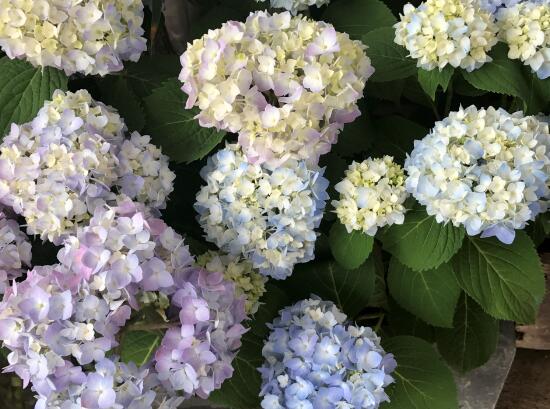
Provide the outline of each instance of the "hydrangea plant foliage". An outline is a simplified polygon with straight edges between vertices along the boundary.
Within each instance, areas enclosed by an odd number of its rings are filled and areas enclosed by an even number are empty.
[[[550,231],[550,1],[428,0],[407,4],[393,0],[258,0],[40,1],[0,0],[0,363],[5,371],[0,377],[29,391],[28,406],[40,409],[176,409],[189,399],[202,399],[228,409],[410,409],[459,409],[452,369],[463,373],[485,364],[495,352],[501,320],[533,323],[544,294],[544,274],[537,252],[548,248]]]

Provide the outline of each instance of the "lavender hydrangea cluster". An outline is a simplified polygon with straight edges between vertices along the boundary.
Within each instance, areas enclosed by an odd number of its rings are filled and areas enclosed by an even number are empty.
[[[274,166],[288,159],[305,160],[314,165],[318,164],[319,156],[329,151],[343,125],[353,121],[360,113],[356,103],[362,96],[366,80],[373,74],[374,70],[361,42],[351,40],[347,34],[337,32],[331,24],[314,21],[302,16],[294,17],[288,12],[270,15],[266,12],[254,12],[243,23],[232,21],[194,41],[181,56],[182,70],[179,77],[183,84],[182,90],[188,95],[186,108],[199,107],[197,118],[202,126],[227,130],[239,134],[239,142],[250,162],[267,163]]]
[[[278,279],[283,279],[291,275],[295,263],[304,263],[314,258],[314,247],[317,235],[314,229],[319,225],[328,196],[326,192],[328,181],[322,176],[323,170],[312,171],[308,169],[305,162],[290,160],[279,166],[262,165],[248,162],[238,145],[228,144],[226,148],[209,157],[207,165],[201,170],[201,176],[206,182],[197,195],[195,207],[199,215],[199,221],[206,234],[206,239],[214,243],[223,251],[233,255],[241,255],[252,262],[253,267],[258,268],[260,273]]]
[[[137,61],[142,52],[146,50],[146,41],[142,27],[144,14],[142,0],[36,0],[30,1],[0,0],[0,46],[10,58],[26,59],[35,66],[49,66],[64,70],[69,75],[75,73],[104,75],[123,69],[123,60]]]
[[[502,109],[489,108],[481,109],[471,106],[452,113],[448,117],[436,123],[434,129],[420,141],[415,141],[414,148],[405,163],[405,169],[408,174],[405,184],[408,191],[441,223],[451,222],[456,226],[463,225],[469,235],[496,236],[501,242],[509,244],[515,239],[515,229],[523,229],[528,221],[533,220],[538,214],[547,210],[550,193],[548,182],[550,171],[550,134],[548,124],[532,116],[524,116],[522,112],[510,113]]]
[[[172,183],[175,177],[168,167],[168,158],[156,147],[149,143],[149,137],[133,133],[129,141],[124,138],[125,124],[115,110],[93,100],[88,92],[83,90],[73,93],[56,90],[51,101],[47,101],[32,121],[21,125],[12,124],[11,130],[0,146],[0,202],[26,218],[27,234],[38,234],[42,238],[59,244],[81,224],[85,224],[94,212],[95,208],[114,199],[114,187],[124,194],[141,201],[147,206],[163,208],[168,195],[173,189]]]
[[[22,378],[25,386],[31,383],[41,408],[64,408],[83,407],[91,409],[134,408],[149,408],[162,397],[158,407],[175,408],[180,401],[177,392],[183,390],[185,398],[195,394],[205,397],[232,373],[231,362],[240,344],[240,337],[245,331],[241,323],[245,317],[243,297],[237,297],[233,283],[223,280],[223,273],[212,273],[192,267],[194,261],[181,236],[159,219],[153,217],[143,205],[132,202],[129,198],[119,197],[116,206],[97,207],[88,225],[66,240],[58,255],[59,265],[34,267],[22,283],[15,283],[8,289],[0,306],[0,339],[10,351],[6,371],[15,373]],[[148,307],[161,312],[158,317],[169,328],[154,359],[138,371],[120,363],[112,355],[123,333],[133,329],[128,324],[141,316],[136,312]]]
[[[25,266],[29,267],[31,264],[31,245],[27,237],[20,229],[18,222],[15,220],[7,209],[0,209],[0,296],[4,293],[10,281],[21,276],[24,271]]]
[[[224,279],[223,274],[219,272],[213,273],[201,268],[193,268],[182,272],[176,280],[178,289],[171,298],[172,307],[179,311],[179,326],[168,330],[165,335],[160,346],[155,355],[155,368],[162,385],[170,392],[180,391],[187,397],[195,395],[206,399],[213,390],[220,388],[223,381],[231,377],[233,373],[232,363],[241,345],[241,337],[246,331],[241,322],[246,318],[244,297],[236,295],[234,283]]]
[[[314,298],[301,301],[280,311],[279,315],[270,326],[271,333],[263,348],[262,354],[265,360],[260,370],[262,378],[262,409],[300,408],[305,409],[331,409],[335,408],[350,409],[377,409],[381,403],[389,400],[384,388],[393,382],[391,374],[397,365],[392,354],[386,353],[380,345],[380,338],[369,328],[346,324],[346,317],[333,303]]]

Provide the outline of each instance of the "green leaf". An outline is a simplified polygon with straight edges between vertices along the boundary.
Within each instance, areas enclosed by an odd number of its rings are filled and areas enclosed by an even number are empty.
[[[400,306],[432,325],[442,327],[452,328],[455,310],[461,291],[449,264],[441,264],[437,269],[421,271],[415,271],[402,264],[396,259],[391,258],[388,276],[388,285],[391,295]]]
[[[214,128],[207,128],[201,127],[195,117],[198,112],[198,107],[189,110],[185,109],[186,96],[180,89],[180,83],[176,78],[165,82],[162,86],[154,90],[151,95],[145,98],[145,107],[148,119],[147,129],[151,135],[154,143],[161,146],[165,154],[175,161],[188,163],[201,158],[208,154],[225,137],[225,132],[218,131]]]
[[[369,149],[371,144],[371,140],[368,136],[370,131],[370,125],[367,114],[364,113],[351,123],[347,124],[338,136],[338,143],[334,145],[331,151],[336,153],[344,157],[352,157],[363,152],[367,152]],[[344,177],[340,174],[340,178]]]
[[[176,78],[181,70],[181,65],[178,56],[174,55],[156,55],[152,57],[144,54],[137,63],[125,62],[125,70],[116,75],[121,76],[127,79],[135,92],[140,98],[144,98],[152,93],[153,90],[161,86],[166,80]]]
[[[431,345],[426,341],[410,336],[401,336],[387,339],[383,344],[386,351],[394,354],[397,364],[397,368],[392,374],[396,383],[387,388],[391,403],[387,404],[387,408],[396,409],[458,409],[456,386],[451,372]]]
[[[387,82],[383,83],[377,82],[367,81],[365,88],[364,93],[368,98],[376,98],[385,101],[390,101],[396,104],[400,103],[403,92],[405,85],[405,79],[396,80],[389,83]],[[364,117],[366,115],[364,114],[353,122],[355,123],[359,119]],[[350,125],[346,125],[347,128]]]
[[[470,72],[462,71],[463,76],[470,84],[476,88],[491,92],[517,97],[522,99],[524,104],[524,108],[529,113],[537,113],[544,104],[544,102],[534,88],[534,83],[532,78],[527,78],[524,74],[522,65],[519,61],[508,58],[507,53],[507,47],[503,44],[497,44],[490,53],[494,61],[485,64],[480,68]]]
[[[265,324],[272,322],[282,308],[289,306],[291,302],[286,293],[272,283],[268,283],[260,308],[251,322],[250,330],[243,336],[242,345],[233,363],[234,375],[223,383],[221,389],[214,391],[209,398],[210,402],[234,409],[248,409],[261,407],[259,395],[261,386],[261,378],[257,368],[263,364],[262,350],[265,340],[268,336],[269,329]]]
[[[431,343],[433,343],[435,339],[435,333],[434,328],[418,317],[410,313],[406,310],[400,307],[398,303],[389,296],[389,311],[387,316],[391,333],[393,336],[402,335],[408,335],[421,338]]]
[[[435,100],[436,91],[440,86],[444,93],[447,89],[454,72],[454,68],[448,65],[442,70],[434,69],[429,71],[422,69],[418,69],[418,80],[422,88],[431,99]]]
[[[116,108],[127,125],[130,131],[141,131],[145,124],[144,111],[139,99],[134,91],[129,85],[127,79],[121,76],[107,76],[99,82],[102,98],[102,102]]]
[[[11,123],[22,124],[33,119],[46,100],[50,100],[55,89],[67,90],[67,78],[63,72],[49,67],[43,68],[35,68],[27,62],[16,60],[11,60],[7,57],[1,57],[0,62],[0,134],[2,138],[9,131]]]
[[[369,256],[373,248],[374,238],[362,232],[358,231],[347,232],[346,227],[338,221],[332,225],[329,236],[331,251],[335,259],[340,265],[346,269],[352,270],[358,268]]]
[[[414,140],[423,138],[429,132],[426,128],[412,121],[400,116],[394,115],[389,115],[373,121],[372,126],[373,131],[371,136],[373,146],[372,153],[376,156],[391,155],[397,163],[403,163],[407,155],[412,149],[414,144]]]
[[[399,261],[412,269],[421,271],[435,268],[448,261],[460,249],[464,236],[464,229],[453,227],[451,223],[446,224],[438,223],[434,217],[428,215],[422,207],[418,206],[406,213],[404,224],[400,225],[394,225],[384,230],[380,238],[383,244],[384,249],[396,257]]]
[[[366,51],[376,71],[368,81],[381,82],[391,81],[406,78],[416,73],[416,69],[415,62],[409,57],[405,48],[398,45],[394,42],[394,29],[391,27],[384,27],[373,30],[362,36],[362,41],[370,48]]]
[[[381,27],[392,27],[397,21],[389,8],[381,0],[343,0],[338,2],[335,2],[328,6],[323,15],[323,20],[333,24],[338,31],[348,33],[353,39],[360,39],[362,35]]]
[[[539,258],[532,242],[524,231],[516,231],[515,241],[510,245],[503,244],[494,237],[488,238],[468,237],[463,246],[453,259],[453,266],[460,286],[487,312],[496,318],[516,321],[522,323],[530,323],[534,321],[538,307],[542,301],[545,289],[544,273]]]
[[[374,290],[376,273],[375,268],[374,257],[371,257],[356,270],[346,270],[336,263],[330,261],[309,263],[296,266],[292,276],[279,284],[291,297],[293,301],[307,298],[312,294],[317,295],[323,299],[333,301],[345,313],[351,318],[355,317],[359,312],[367,306]]]
[[[499,332],[499,328],[498,321],[486,314],[478,304],[466,295],[463,294],[458,305],[454,320],[454,328],[450,329],[436,329],[436,337],[438,349],[445,360],[460,371],[465,372],[482,365],[488,361],[496,349]]]
[[[126,363],[133,362],[139,367],[150,361],[162,341],[163,332],[159,331],[140,331],[129,331],[124,334],[120,347],[121,351],[121,360]]]

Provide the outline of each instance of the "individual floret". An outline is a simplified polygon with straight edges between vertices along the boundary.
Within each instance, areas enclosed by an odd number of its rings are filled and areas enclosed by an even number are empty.
[[[247,315],[254,315],[257,311],[260,305],[260,299],[266,290],[265,285],[268,278],[260,274],[254,269],[251,262],[246,259],[213,251],[209,251],[198,257],[197,264],[211,272],[223,272],[225,279],[235,282],[236,293],[240,296],[244,296],[246,301],[245,308]]]
[[[314,256],[314,247],[317,236],[315,229],[320,223],[328,195],[326,191],[329,182],[322,176],[323,170],[309,170],[303,161],[288,160],[284,165],[275,167],[248,162],[237,145],[228,145],[224,149],[210,157],[200,174],[206,183],[197,195],[195,207],[199,215],[199,221],[206,234],[206,239],[216,244],[223,251],[236,256],[241,255],[251,261],[254,268],[258,268],[261,274],[268,275],[278,279],[283,279],[291,275],[294,265],[312,260]]]
[[[316,166],[320,155],[329,152],[344,124],[353,121],[360,113],[356,103],[362,96],[366,81],[374,71],[365,52],[366,47],[359,41],[352,41],[346,33],[337,33],[332,25],[302,17],[292,17],[289,12],[271,15],[266,12],[251,13],[244,23],[232,21],[194,41],[181,57],[182,69],[179,77],[183,84],[182,90],[188,94],[186,108],[199,107],[200,111],[197,117],[202,126],[227,130],[239,134],[239,141],[249,161],[277,165],[289,158],[307,161]]]
[[[339,220],[346,228],[349,233],[356,229],[374,237],[378,228],[388,225],[403,223],[405,211],[404,202],[408,196],[404,184],[404,172],[400,165],[393,162],[393,157],[385,156],[380,159],[369,158],[361,163],[353,162],[346,171],[346,177],[334,187],[340,194],[339,199],[332,202]]]
[[[16,220],[12,218],[6,210],[0,209],[0,296],[4,293],[11,280],[20,277],[25,270],[24,267],[30,267],[31,263],[31,245],[27,237],[20,229],[19,225]]]
[[[543,1],[525,1],[510,7],[500,9],[497,14],[497,21],[500,31],[500,37],[509,45],[508,57],[512,59],[518,59],[531,68],[541,80],[550,77],[550,0]]]
[[[298,12],[308,10],[310,6],[315,6],[318,8],[330,3],[330,0],[269,0],[272,8],[284,9],[290,11],[294,15],[298,14]],[[267,0],[255,0],[258,2],[264,2]]]
[[[550,136],[548,124],[532,116],[523,116],[522,111],[511,114],[502,109],[481,109],[471,106],[452,113],[442,121],[436,122],[434,129],[420,141],[415,141],[414,149],[406,161],[405,168],[407,173],[406,188],[440,223],[452,222],[456,226],[465,226],[468,235],[495,236],[504,243],[511,243],[515,236],[515,229],[523,229],[528,221],[533,220],[538,214],[547,210],[549,194],[548,178],[550,173]]]
[[[417,60],[417,66],[425,70],[442,69],[448,65],[462,68],[469,72],[479,68],[484,64],[493,60],[487,54],[497,42],[497,27],[490,13],[480,9],[476,0],[427,0],[415,8],[412,4],[408,3],[404,7],[400,22],[395,25],[395,42],[408,50],[411,57]]]
[[[27,233],[60,244],[64,237],[74,233],[78,225],[86,224],[94,209],[115,198],[113,190],[117,185],[124,194],[142,201],[148,206],[160,208],[164,207],[166,197],[172,190],[172,182],[175,176],[168,168],[168,158],[160,153],[159,149],[148,143],[149,137],[134,133],[129,141],[124,139],[125,124],[115,110],[93,100],[88,92],[83,90],[74,93],[57,90],[32,121],[21,125],[12,124],[11,131],[4,139],[0,147],[0,202],[24,217],[27,225]]]
[[[146,50],[146,41],[142,27],[143,17],[143,4],[141,0],[36,0],[30,1],[8,0],[0,0],[0,46],[9,58],[25,59],[35,66],[49,66],[64,70],[68,76],[75,73],[104,75],[123,69],[123,60],[137,61],[142,52]]]
[[[371,328],[347,324],[345,315],[332,303],[313,298],[301,301],[280,311],[279,315],[270,326],[271,333],[261,352],[265,360],[260,370],[262,378],[262,409],[306,408],[325,409],[339,408],[348,409],[377,409],[382,403],[390,400],[384,389],[394,381],[390,375],[397,366],[392,354],[386,353],[380,344],[380,339]]]

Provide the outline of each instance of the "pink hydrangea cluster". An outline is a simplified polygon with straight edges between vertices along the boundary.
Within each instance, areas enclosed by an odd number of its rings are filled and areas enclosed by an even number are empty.
[[[31,266],[31,245],[26,235],[21,231],[18,223],[10,214],[8,210],[0,208],[0,295],[2,295],[9,284],[10,280],[20,277],[24,271],[23,266]]]
[[[135,409],[140,408],[176,408],[181,401],[180,390],[188,397],[195,394],[205,397],[232,373],[231,363],[245,329],[240,324],[244,317],[244,299],[235,297],[234,283],[223,280],[223,273],[212,273],[192,267],[194,261],[181,236],[159,219],[153,217],[147,207],[120,196],[115,206],[98,206],[88,225],[66,240],[58,255],[59,265],[34,267],[20,284],[16,282],[8,289],[0,306],[0,339],[10,351],[6,371],[15,373],[22,378],[25,386],[30,383],[38,399],[37,408]],[[119,362],[116,353],[122,336],[142,324],[140,311],[149,307],[158,312],[158,318],[169,329],[155,358],[139,370]],[[188,375],[195,371],[190,388],[180,376],[182,367]],[[167,351],[174,363],[167,363],[165,358]]]

